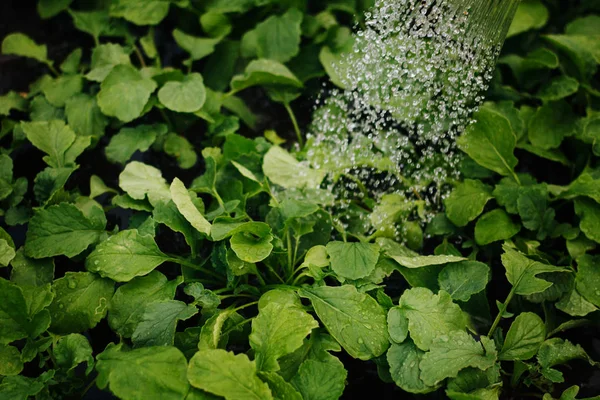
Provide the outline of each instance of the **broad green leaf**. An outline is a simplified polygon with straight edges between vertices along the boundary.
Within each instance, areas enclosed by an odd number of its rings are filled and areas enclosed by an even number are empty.
[[[154,205],[161,201],[166,203],[171,200],[171,194],[168,186],[160,171],[154,167],[135,161],[129,163],[119,177],[119,186],[132,198],[136,200],[143,200],[147,197],[151,204]]]
[[[572,199],[581,196],[589,197],[597,202],[600,202],[600,170],[590,169],[588,168],[581,173],[570,185],[565,187],[549,185],[550,192],[556,196],[566,199]]]
[[[236,324],[238,319],[244,319],[232,310],[224,310],[222,311],[218,311],[208,319],[202,327],[198,343],[198,349],[202,351],[211,349],[226,348],[230,334],[224,334],[227,324],[234,320]]]
[[[253,31],[249,31],[246,35],[252,35],[252,39],[256,46],[254,50],[259,58],[273,60],[283,63],[287,62],[297,55],[300,51],[301,31],[301,24],[303,19],[303,15],[298,9],[292,8],[281,16],[274,15],[270,17],[263,22],[259,23]]]
[[[576,285],[577,291],[588,301],[598,307],[600,307],[600,270],[598,267],[600,259],[597,256],[585,255],[577,259],[577,266]]]
[[[249,360],[245,354],[234,355],[233,353],[218,349],[200,351],[193,356],[189,363],[188,372],[188,379],[192,386],[223,397],[227,400],[272,400],[273,396],[268,386],[258,378],[255,362]]]
[[[287,67],[277,61],[264,59],[251,61],[247,66],[243,75],[234,76],[231,82],[231,88],[236,92],[255,86],[282,86],[302,88],[303,84]]]
[[[571,109],[570,105],[564,101],[550,102],[539,108],[529,122],[528,129],[528,137],[532,144],[543,149],[551,149],[559,147],[565,137],[569,136],[575,132],[576,124],[576,118]]]
[[[179,167],[183,169],[190,169],[196,165],[198,158],[193,145],[183,136],[173,133],[169,133],[166,137],[163,146],[165,153],[173,157],[177,160]]]
[[[116,0],[111,3],[110,14],[112,16],[121,17],[137,25],[157,25],[168,15],[171,2],[171,0]]]
[[[265,174],[272,182],[285,188],[315,188],[319,186],[324,177],[324,173],[321,171],[314,170],[307,166],[300,163],[290,154],[285,150],[277,146],[273,146],[265,155],[263,163],[263,170]]]
[[[264,235],[258,236],[254,232],[248,231],[242,231],[233,235],[230,240],[231,248],[239,259],[248,263],[254,263],[262,261],[270,255],[273,249],[273,245],[272,242],[274,238],[270,231]]]
[[[419,394],[434,391],[437,387],[426,385],[420,377],[420,371],[419,366],[425,353],[415,346],[413,342],[409,340],[401,344],[392,344],[387,353],[387,358],[390,368],[390,373],[395,383],[406,392]]]
[[[46,258],[37,260],[26,257],[22,248],[17,251],[15,256],[11,263],[12,268],[11,275],[11,281],[20,286],[43,286],[52,282],[54,277],[54,260],[51,258]]]
[[[45,162],[52,167],[57,168],[67,166],[66,157],[66,153],[75,141],[76,137],[75,133],[63,121],[55,120],[53,121],[23,122],[21,125],[28,139],[33,145],[48,155],[43,158]]]
[[[170,191],[171,197],[176,206],[179,211],[192,226],[199,232],[210,236],[211,232],[211,225],[195,206],[189,193],[182,181],[175,177],[170,187]]]
[[[46,64],[51,64],[53,63],[47,59],[47,49],[46,45],[39,45],[26,35],[21,33],[12,33],[5,37],[2,43],[2,54],[7,55],[14,55],[32,58]]]
[[[99,107],[105,115],[116,117],[123,122],[130,122],[141,116],[145,106],[157,86],[156,82],[149,78],[144,77],[139,71],[128,65],[116,65],[102,82],[100,91],[97,98]]]
[[[347,376],[347,372],[341,362],[335,358],[327,361],[308,359],[301,364],[297,374],[292,378],[291,383],[300,393],[305,400],[336,400],[341,397],[345,388],[345,384]]]
[[[467,179],[456,187],[449,196],[445,199],[446,214],[449,220],[457,226],[461,227],[466,225],[480,215],[488,201],[492,199],[492,188],[484,184],[480,181]]]
[[[47,381],[51,380],[54,375],[54,370],[46,371],[36,379],[22,376],[23,375],[8,377],[4,378],[0,384],[0,395],[2,400],[27,400],[33,396],[38,395],[46,386]]]
[[[556,303],[556,308],[572,316],[580,317],[585,316],[599,309],[589,302],[582,296],[579,293],[576,289],[572,289],[569,293],[565,294],[561,300]]]
[[[56,360],[57,365],[64,370],[71,371],[79,365],[83,363],[87,363],[86,374],[89,374],[93,368],[95,362],[92,353],[92,348],[87,338],[80,334],[71,334],[66,336],[60,337],[54,346],[53,350],[53,354]]]
[[[528,258],[523,254],[505,244],[503,245],[504,253],[501,258],[506,271],[507,280],[512,284],[515,293],[521,295],[528,295],[542,292],[552,286],[552,283],[536,276],[542,273],[566,273],[570,272],[569,270],[535,261]]]
[[[51,105],[50,104],[43,95],[36,96],[31,102],[29,109],[30,113],[30,117],[32,121],[41,121],[64,120],[64,111]]]
[[[108,120],[101,111],[96,102],[96,98],[84,93],[79,93],[66,101],[65,113],[70,128],[79,136],[91,136],[98,138],[104,135],[105,129],[108,124]]]
[[[483,215],[477,222],[475,228],[475,239],[478,245],[486,245],[495,242],[509,239],[518,233],[521,228],[519,224],[512,221],[511,217],[502,209],[495,209]]]
[[[514,176],[514,169],[518,162],[517,158],[513,154],[516,144],[516,138],[511,126],[510,121],[500,114],[483,106],[475,116],[477,122],[469,126],[461,137],[457,141],[459,147],[480,165],[497,173],[504,176]]]
[[[121,399],[130,400],[145,398],[157,398],[169,400],[183,400],[189,389],[186,374],[187,363],[184,355],[174,347],[153,347],[143,348],[127,351],[122,344],[116,345],[111,343],[103,352],[98,355],[96,369],[98,373],[97,384],[99,388],[104,389],[108,386],[113,393]]]
[[[99,37],[103,35],[111,36],[116,33],[114,27],[116,21],[111,21],[107,10],[87,11],[76,11],[69,9],[69,13],[73,20],[73,24],[77,29],[90,35],[94,38],[97,43],[99,43]],[[95,50],[105,45],[98,44],[95,48]]]
[[[303,400],[303,396],[296,390],[292,384],[285,381],[283,377],[277,373],[273,372],[259,372],[260,377],[269,387],[274,397],[278,399],[297,400]]]
[[[21,373],[24,367],[23,363],[21,360],[21,354],[16,347],[0,344],[0,376],[13,376],[17,375]],[[0,388],[0,398],[2,394],[2,392]]]
[[[537,185],[524,188],[520,190],[517,201],[517,207],[523,224],[527,229],[535,231],[542,229],[549,218],[551,222],[554,217],[554,211],[547,208],[547,201],[548,193],[545,185]]]
[[[598,364],[592,361],[586,352],[581,346],[559,338],[553,338],[543,342],[539,348],[537,355],[537,359],[539,363],[544,369],[553,367],[559,365],[565,364],[571,360],[580,359],[588,361],[590,365]]]
[[[5,239],[0,239],[0,267],[5,267],[9,265],[9,264],[14,258],[16,254],[14,247],[9,244]]]
[[[597,202],[584,198],[579,198],[574,200],[576,214],[580,217],[580,229],[586,236],[588,238],[600,244],[600,206]]]
[[[52,18],[61,12],[67,9],[74,0],[39,0],[37,6],[37,10],[41,18],[46,19]]]
[[[90,245],[99,241],[105,233],[106,220],[102,221],[89,219],[73,204],[61,203],[36,212],[30,220],[24,249],[27,256],[34,258],[42,258],[63,255],[70,257],[74,257],[86,250]]]
[[[331,242],[327,244],[326,249],[331,261],[332,268],[339,277],[347,279],[358,279],[366,277],[374,270],[379,258],[379,246],[375,244],[362,243],[356,242],[351,243],[341,242]]]
[[[530,312],[526,312],[518,315],[512,324],[507,334],[502,348],[499,355],[499,360],[527,360],[536,355],[540,346],[545,339],[546,334],[546,330],[544,322],[538,315]]]
[[[471,296],[484,290],[491,278],[491,274],[489,266],[483,263],[475,261],[465,261],[454,263],[447,266],[441,271],[438,277],[440,288],[449,293],[453,300],[468,302]]]
[[[474,338],[464,331],[454,331],[446,335],[441,336],[434,340],[429,351],[423,356],[423,360],[420,364],[421,376],[425,384],[432,386],[438,384],[443,380],[450,377],[456,377],[460,371],[466,368],[471,367],[477,368],[485,370],[493,366],[496,362],[497,352],[493,341],[486,337],[481,337],[478,343]]]
[[[142,319],[146,305],[156,302],[168,301],[174,299],[176,288],[181,282],[181,278],[170,281],[162,274],[156,270],[146,276],[136,278],[117,289],[108,307],[108,321],[111,328],[120,335],[126,338],[130,338],[133,334],[136,327]]]
[[[542,28],[547,22],[549,18],[549,11],[540,0],[525,0],[520,4],[513,21],[508,32],[507,37],[511,37],[530,30]]]
[[[194,306],[175,300],[167,300],[163,301],[155,302],[147,305],[132,336],[132,341],[135,347],[168,346],[173,346],[177,324],[181,320],[186,320],[192,317],[198,313],[198,309]]]
[[[27,103],[26,99],[22,97],[17,93],[13,91],[11,91],[6,94],[0,97],[0,115],[8,116],[13,109],[20,111],[27,111]]]
[[[405,291],[400,299],[397,308],[408,321],[408,330],[412,339],[417,347],[422,350],[428,351],[434,339],[442,335],[446,335],[455,330],[465,330],[469,322],[468,315],[463,312],[458,305],[454,304],[449,294],[442,290],[437,295],[425,288],[415,288]]]
[[[158,92],[158,99],[165,107],[173,111],[183,113],[193,113],[199,111],[204,105],[206,98],[206,90],[204,85],[204,81],[201,74],[193,73],[185,77],[180,81],[168,81]]]
[[[70,53],[60,65],[61,71],[66,74],[77,74],[81,66],[81,59],[83,55],[83,52],[81,48],[77,48]]]
[[[277,360],[282,356],[291,353],[302,346],[304,339],[313,329],[318,327],[318,324],[311,315],[299,308],[280,304],[272,302],[260,310],[258,316],[252,321],[252,332],[249,337],[250,345],[255,350],[255,360],[259,371],[276,371],[280,369]]]
[[[8,344],[16,340],[26,338],[31,330],[31,321],[28,310],[26,300],[24,297],[22,289],[16,285],[0,277],[0,345],[4,344]]]
[[[414,252],[406,248],[406,254],[402,254],[396,253],[392,254],[388,253],[388,255],[402,266],[408,268],[413,269],[459,262],[466,260],[466,258],[452,255],[441,255],[421,256]]]
[[[576,68],[574,72],[579,74],[578,78],[585,82],[593,76],[597,69],[598,60],[600,60],[600,56],[593,51],[597,43],[594,38],[582,35],[554,35],[545,35],[544,38],[548,41],[569,59]]]
[[[191,60],[199,60],[211,54],[215,51],[215,47],[221,40],[221,38],[203,38],[190,35],[176,28],[173,32],[173,36],[178,45],[190,54]]]
[[[536,96],[545,101],[557,101],[575,94],[579,89],[579,82],[575,79],[565,75],[559,77],[552,80],[542,87]]]
[[[117,282],[128,282],[138,276],[144,276],[150,273],[157,267],[163,263],[172,260],[169,256],[160,251],[152,236],[143,236],[135,229],[121,231],[98,245],[92,253],[86,258],[86,270],[97,273],[101,276],[109,278]]]
[[[91,273],[85,272],[67,272],[64,277],[54,281],[52,288],[56,295],[48,309],[52,318],[51,331],[58,334],[63,334],[84,332],[95,327],[106,315],[108,305],[114,293],[114,283],[107,279],[103,279]]]
[[[83,78],[79,75],[65,75],[48,82],[43,88],[43,92],[49,103],[55,107],[61,108],[65,106],[66,101],[82,91],[83,87]]]
[[[109,161],[116,163],[125,164],[133,155],[137,151],[146,152],[156,140],[157,137],[166,134],[168,129],[166,125],[162,124],[156,124],[154,125],[140,125],[133,128],[122,128],[116,135],[112,137],[110,142],[105,149],[106,155]]]
[[[156,223],[165,225],[175,232],[181,233],[184,237],[186,242],[192,250],[192,254],[196,254],[200,237],[197,231],[185,218],[179,211],[174,203],[171,200],[169,203],[159,202],[153,210],[153,218]]]
[[[389,346],[385,311],[372,297],[358,292],[354,286],[346,285],[341,287],[318,287],[310,289],[303,289],[299,291],[300,296],[308,298],[311,302],[317,314],[329,332],[352,357],[367,360],[379,356],[385,352]]]
[[[87,79],[98,82],[103,82],[116,65],[131,65],[130,57],[123,47],[117,44],[111,43],[107,43],[95,47],[92,54],[91,65],[91,71],[86,76]]]

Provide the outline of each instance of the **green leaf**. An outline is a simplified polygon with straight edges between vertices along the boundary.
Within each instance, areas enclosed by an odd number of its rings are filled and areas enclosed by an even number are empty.
[[[259,58],[273,60],[283,63],[287,62],[297,55],[300,51],[301,31],[301,25],[303,18],[303,14],[298,9],[292,8],[284,14],[280,16],[275,15],[258,24],[254,30],[248,32],[242,40],[242,46],[245,46],[244,41],[251,40],[256,44],[253,50]],[[250,40],[247,35],[252,35]]]
[[[121,17],[137,25],[157,25],[168,15],[171,2],[171,0],[117,0],[112,2],[110,10],[110,15],[112,16]]]
[[[163,263],[171,260],[171,258],[160,251],[152,236],[144,236],[134,229],[122,231],[102,242],[95,249],[86,259],[86,269],[91,272],[97,272],[100,276],[109,278],[117,282],[128,282],[138,276],[144,276],[150,273],[157,267]]]
[[[79,75],[65,75],[48,82],[43,88],[43,93],[50,104],[56,107],[61,108],[65,106],[66,101],[82,91],[83,87],[83,78]]]
[[[184,77],[182,81],[169,81],[158,91],[158,100],[168,109],[176,112],[187,113],[193,113],[199,111],[203,106],[206,100],[206,89],[204,85],[204,81],[201,74],[193,73]]]
[[[188,379],[192,386],[223,397],[227,400],[272,400],[273,396],[268,386],[258,378],[255,362],[249,360],[245,354],[234,355],[233,353],[218,349],[200,351],[194,355],[190,361],[188,371]]]
[[[556,303],[556,308],[568,314],[568,315],[580,317],[585,316],[597,310],[595,306],[589,302],[582,296],[579,293],[575,288],[564,296],[560,301]]]
[[[20,111],[27,111],[27,101],[17,93],[13,91],[9,91],[6,95],[0,96],[0,115],[8,116],[13,109]]]
[[[324,177],[324,172],[311,169],[297,161],[294,157],[282,148],[277,146],[272,146],[265,155],[263,163],[263,170],[265,174],[272,182],[285,188],[315,188],[319,186]]]
[[[104,114],[118,118],[123,122],[130,122],[141,116],[145,106],[157,86],[156,82],[149,78],[144,77],[139,71],[128,65],[116,65],[102,82],[100,91],[98,94],[98,105]]]
[[[183,49],[190,54],[191,60],[200,60],[211,54],[215,51],[215,47],[221,40],[221,38],[202,38],[189,35],[178,29],[173,30],[173,36],[178,45]]]
[[[86,272],[67,272],[64,277],[54,281],[52,288],[56,295],[48,309],[52,318],[51,331],[58,334],[63,334],[84,332],[95,327],[106,315],[108,305],[114,293],[114,283],[107,279],[100,278],[93,274]]]
[[[103,82],[116,65],[131,65],[130,57],[123,47],[117,44],[111,43],[102,44],[94,48],[91,60],[91,71],[86,76],[87,79],[98,82]]]
[[[47,59],[47,49],[46,45],[39,45],[26,35],[21,33],[13,33],[5,37],[2,43],[2,54],[7,55],[16,55],[35,59],[43,63],[51,65],[53,63]]]
[[[598,307],[600,307],[600,272],[598,267],[599,257],[589,255],[585,255],[577,259],[577,266],[578,266],[576,278],[576,287],[578,292],[588,301]]]
[[[504,176],[510,176],[517,177],[514,173],[514,169],[518,162],[517,158],[513,154],[516,144],[516,138],[508,119],[489,108],[483,106],[475,116],[477,122],[469,126],[464,133],[457,141],[459,148],[467,154],[480,165]]]
[[[156,124],[154,125],[140,125],[133,128],[122,128],[116,135],[112,137],[110,142],[105,149],[106,155],[109,161],[116,163],[125,164],[133,155],[137,151],[145,152],[149,149],[159,136],[166,134],[168,130],[167,126],[163,124]]]
[[[518,8],[511,26],[506,37],[511,37],[530,30],[542,28],[547,22],[549,18],[549,11],[540,0],[525,0],[520,4]]]
[[[558,197],[565,199],[572,199],[581,196],[589,197],[597,202],[600,202],[600,170],[597,170],[588,168],[581,173],[569,186],[563,187],[550,185],[549,188],[551,193]]]
[[[74,0],[39,0],[37,6],[37,10],[41,18],[46,19],[52,18],[68,8],[73,1]]]
[[[545,339],[546,334],[546,330],[544,322],[538,315],[530,312],[526,312],[518,315],[512,324],[507,334],[501,351],[499,355],[499,360],[527,360],[536,355],[540,346]]]
[[[135,161],[129,163],[119,177],[119,186],[132,198],[136,200],[143,200],[147,197],[151,204],[155,206],[159,202],[168,203],[171,199],[171,195],[169,188],[160,171],[154,167]]]
[[[108,124],[108,120],[101,111],[96,102],[96,98],[84,93],[79,93],[66,101],[65,114],[70,128],[79,136],[91,136],[98,138],[104,135],[105,128]]]
[[[345,388],[345,384],[347,376],[347,372],[341,362],[335,358],[331,360],[325,361],[310,359],[305,360],[300,366],[297,374],[292,378],[291,383],[301,394],[303,399],[308,400],[336,400],[340,398]]]
[[[170,228],[171,230],[183,234],[186,242],[192,250],[192,254],[196,254],[198,246],[199,236],[200,236],[197,231],[181,214],[174,203],[171,200],[169,203],[159,202],[153,211],[153,218],[156,223],[163,224]]]
[[[0,344],[0,376],[13,376],[17,375],[21,373],[24,367],[23,363],[21,360],[21,354],[16,347]],[[2,390],[0,390],[0,397],[2,394]]]
[[[55,371],[51,370],[42,374],[36,379],[20,376],[5,377],[0,385],[0,395],[2,400],[27,400],[32,396],[36,396],[44,389],[47,382],[52,379]]]
[[[237,257],[243,261],[250,263],[254,263],[262,261],[270,255],[273,249],[273,245],[272,242],[274,238],[270,233],[270,232],[260,236],[257,236],[255,232],[247,231],[242,231],[233,235],[230,240],[231,248],[235,253]]]
[[[259,59],[250,62],[246,68],[243,75],[234,76],[231,82],[231,87],[236,93],[250,87],[257,86],[286,86],[300,88],[304,87],[302,83],[285,65],[273,60]]]
[[[25,252],[27,256],[34,258],[42,258],[63,255],[70,257],[74,257],[86,250],[90,245],[98,242],[103,235],[106,224],[106,220],[101,221],[88,219],[77,207],[71,204],[61,203],[36,212],[30,220],[25,245]]]
[[[171,197],[176,206],[179,211],[192,226],[199,232],[210,236],[211,232],[211,225],[195,206],[192,201],[192,199],[185,185],[177,178],[175,178],[170,187],[170,191]]]
[[[27,258],[24,254],[23,249],[19,249],[11,263],[12,268],[11,275],[11,281],[20,286],[43,286],[47,284],[52,283],[54,275],[54,260],[51,258],[47,258],[38,260]]]
[[[420,377],[420,371],[419,366],[423,359],[425,352],[416,347],[414,343],[410,340],[400,344],[392,344],[387,353],[387,358],[390,368],[390,373],[395,383],[406,392],[419,394],[433,392],[437,387],[426,385]]]
[[[440,273],[438,278],[441,289],[449,293],[453,300],[468,302],[472,295],[476,294],[484,290],[491,278],[490,267],[483,263],[475,261],[463,261],[446,266]]]
[[[466,258],[452,255],[442,255],[420,256],[416,253],[408,249],[404,249],[407,250],[400,255],[400,253],[388,254],[391,258],[397,262],[402,266],[407,268],[414,269],[459,262],[466,260]]]
[[[521,295],[528,295],[543,292],[553,284],[536,276],[542,273],[566,273],[571,272],[567,269],[553,266],[529,259],[524,254],[519,252],[505,244],[503,245],[504,253],[502,256],[502,262],[506,270],[506,275],[509,282],[513,285],[514,293]]]
[[[407,327],[412,339],[417,347],[422,350],[427,351],[430,347],[435,338],[455,330],[464,330],[467,326],[469,322],[468,316],[461,310],[459,306],[453,303],[449,294],[444,291],[440,291],[437,295],[425,288],[413,288],[404,292],[396,309],[400,311],[403,318],[407,319],[408,323]]]
[[[95,362],[92,353],[92,348],[87,338],[80,334],[71,334],[66,336],[60,337],[54,346],[53,350],[53,354],[59,367],[68,371],[72,371],[79,365],[83,363],[87,363],[86,374],[89,374],[93,368]]]
[[[0,267],[4,267],[8,266],[10,262],[14,259],[15,255],[16,255],[14,247],[9,244],[5,239],[0,239]]]
[[[467,179],[456,187],[449,196],[445,199],[446,214],[449,220],[457,226],[461,227],[466,225],[480,215],[488,201],[493,198],[491,194],[492,190],[490,186],[484,184],[480,181]]]
[[[303,400],[303,396],[296,390],[292,384],[285,381],[283,377],[277,373],[271,372],[259,372],[260,378],[266,383],[267,383],[274,397],[278,399],[299,400]]]
[[[523,226],[530,230],[535,231],[542,229],[547,223],[548,218],[553,221],[554,215],[554,211],[547,208],[547,202],[548,192],[545,185],[537,185],[524,188],[521,189],[518,197],[517,204],[519,214],[522,220]]]
[[[169,400],[180,400],[184,399],[189,389],[186,374],[187,363],[184,355],[176,347],[154,347],[142,348],[128,351],[122,344],[116,345],[110,343],[103,352],[98,355],[96,369],[98,373],[97,384],[100,389],[104,389],[108,386],[113,393],[121,399],[129,400],[154,397]]]
[[[575,79],[565,75],[559,77],[552,80],[542,87],[536,96],[545,101],[557,101],[575,94],[579,89],[579,82]]]
[[[183,169],[190,169],[196,165],[198,158],[193,145],[184,137],[174,133],[169,133],[166,137],[163,146],[165,153],[177,159],[179,167]]]
[[[136,278],[124,285],[119,287],[115,293],[109,305],[108,321],[111,328],[120,335],[126,338],[130,338],[133,334],[143,315],[146,305],[156,302],[168,301],[174,298],[177,287],[181,282],[183,278],[178,278],[169,282],[164,275],[157,271],[153,271],[147,276]]]
[[[198,309],[194,306],[175,300],[167,300],[163,301],[155,302],[147,305],[132,336],[132,341],[135,347],[168,346],[173,346],[175,337],[175,333],[178,321],[189,319],[198,313]]]
[[[332,268],[339,277],[347,279],[359,279],[367,276],[374,271],[376,265],[379,258],[379,246],[375,244],[363,243],[355,242],[351,243],[339,242],[331,242],[327,244],[326,248],[330,258]]]
[[[69,126],[65,125],[64,121],[55,120],[53,121],[23,122],[21,125],[28,139],[33,145],[47,154],[44,158],[45,162],[52,167],[57,168],[67,166],[66,153],[75,141],[76,136]]]
[[[385,311],[372,297],[358,292],[354,286],[346,285],[341,287],[318,287],[310,289],[303,289],[299,291],[300,296],[310,299],[315,311],[329,332],[352,357],[367,360],[382,355],[389,346]]]
[[[529,122],[528,131],[528,137],[532,144],[543,149],[551,149],[559,147],[565,137],[569,136],[574,133],[576,125],[576,118],[573,113],[569,104],[563,101],[549,102],[540,107]]]
[[[433,341],[430,351],[423,356],[423,360],[420,364],[421,373],[421,377],[426,384],[432,386],[438,384],[443,380],[450,377],[456,377],[461,370],[470,367],[486,370],[494,365],[496,361],[497,353],[493,341],[486,337],[481,337],[479,343],[467,333],[463,331],[454,331],[440,337]]]
[[[553,338],[543,342],[540,347],[537,353],[537,359],[540,365],[545,369],[564,364],[572,360],[579,359],[586,360],[591,365],[597,364],[592,361],[586,352],[581,346],[559,338]]]
[[[593,50],[596,46],[596,42],[593,37],[577,35],[547,35],[543,37],[554,45],[560,52],[565,54],[567,58],[571,61],[576,70],[572,71],[579,74],[578,78],[583,81],[586,81],[592,77],[596,71],[599,58],[598,54],[594,54]]]
[[[272,302],[260,310],[258,316],[252,321],[252,332],[249,337],[250,345],[255,350],[255,359],[257,367],[260,371],[278,371],[280,367],[277,360],[281,357],[294,351],[302,346],[304,339],[318,324],[311,315],[299,308],[292,306],[288,306]]]
[[[600,205],[594,201],[584,198],[578,198],[574,200],[575,210],[580,219],[580,229],[586,236],[588,238],[600,244]]]
[[[514,236],[520,231],[521,227],[518,223],[514,223],[509,215],[502,209],[495,209],[483,215],[477,222],[475,228],[475,239],[478,245],[486,245],[498,241],[509,239]]]

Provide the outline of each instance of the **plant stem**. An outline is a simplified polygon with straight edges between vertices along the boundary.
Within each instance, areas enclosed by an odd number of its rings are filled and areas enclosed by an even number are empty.
[[[305,271],[296,277],[293,282],[292,285],[295,286],[297,285],[299,280],[304,277],[311,276]]]
[[[84,399],[88,391],[95,385],[97,380],[97,375],[84,389],[81,395],[81,398]]]
[[[247,323],[252,321],[255,318],[253,317],[251,318],[245,319],[245,320],[237,324],[232,327],[221,333],[221,336],[225,335],[236,329],[241,326],[242,326]]]
[[[141,52],[135,43],[134,42],[133,47],[134,51],[140,63],[141,67],[146,68],[147,66]]]
[[[294,267],[292,257],[292,242],[291,237],[290,230],[289,227],[286,233],[287,248],[288,264],[288,274],[292,273]]]
[[[60,74],[55,68],[52,64],[51,62],[47,62],[46,64],[48,68],[56,77],[60,76]]]
[[[302,136],[301,131],[294,113],[293,110],[288,102],[285,102],[284,105],[289,115],[295,131],[298,141],[300,148],[303,148],[304,146],[303,140]]]
[[[235,312],[239,311],[246,308],[253,306],[258,304],[258,301],[253,301],[255,302],[248,303],[238,307],[232,310]]]
[[[511,290],[502,306],[489,331],[487,336],[490,337],[492,336],[507,309],[508,305],[512,299],[515,293],[515,290],[516,284]]]
[[[170,119],[166,113],[164,109],[160,109],[160,108],[158,109],[161,114],[161,115],[168,126],[169,132],[173,132],[174,131],[174,127]]]
[[[173,262],[190,268],[204,273],[213,277],[219,280],[220,281],[223,277],[217,273],[208,269],[202,267],[189,262],[186,260],[179,258],[174,257],[169,260]]]

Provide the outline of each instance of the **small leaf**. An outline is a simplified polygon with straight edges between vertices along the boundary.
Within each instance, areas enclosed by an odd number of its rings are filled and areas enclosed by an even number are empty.
[[[79,93],[66,101],[65,114],[70,128],[79,136],[91,136],[98,138],[104,135],[105,128],[108,124],[108,120],[101,111],[96,102],[96,98],[84,93]]]
[[[162,253],[151,236],[144,236],[140,234],[134,229],[122,231],[102,242],[95,249],[86,259],[86,269],[91,272],[95,272],[103,277],[107,277],[117,282],[130,282],[134,277],[147,275],[157,267],[163,263],[172,259],[163,253]]]
[[[527,312],[518,315],[512,324],[507,334],[501,351],[499,355],[499,360],[527,360],[531,358],[537,353],[540,346],[544,340],[546,335],[546,331],[544,323],[540,317],[533,313]]]
[[[121,399],[158,398],[168,400],[179,400],[184,399],[190,387],[186,377],[187,362],[184,355],[175,347],[150,347],[127,351],[122,344],[117,345],[110,343],[103,352],[98,355],[96,369],[98,373],[97,384],[100,389],[104,389],[108,386],[113,393]]]
[[[163,301],[155,302],[147,305],[132,336],[132,341],[135,347],[168,346],[173,346],[178,321],[189,319],[198,313],[198,309],[194,306],[175,300],[167,300]]]
[[[171,1],[167,0],[117,0],[112,2],[110,10],[110,15],[113,16],[121,17],[137,25],[158,25],[168,14]]]
[[[287,62],[297,55],[300,50],[302,12],[295,8],[292,8],[284,14],[280,16],[274,15],[257,25],[255,29],[245,34],[252,35],[257,47],[253,50],[259,58],[273,60],[283,63]],[[242,39],[242,46],[245,46],[244,41],[247,40],[247,36]]]
[[[559,147],[565,137],[569,136],[574,133],[576,126],[576,117],[573,112],[570,105],[566,101],[548,102],[540,107],[529,122],[528,129],[528,135],[529,139],[534,146],[547,150]]]
[[[331,242],[327,244],[326,249],[331,261],[332,268],[338,276],[347,279],[358,279],[366,277],[374,270],[379,258],[379,246],[375,244],[362,243],[356,242],[351,243],[339,242]]]
[[[91,61],[91,71],[86,76],[87,79],[98,82],[103,82],[116,65],[131,65],[130,57],[123,47],[117,44],[111,43],[101,44],[93,49]]]
[[[586,237],[600,244],[600,206],[597,202],[584,198],[579,198],[574,200],[576,214],[580,217],[580,228]]]
[[[575,79],[565,75],[559,77],[552,80],[542,87],[536,96],[545,101],[557,101],[575,94],[579,89],[579,82]]]
[[[477,222],[475,228],[475,239],[478,245],[486,245],[498,241],[509,239],[517,234],[521,228],[519,224],[513,222],[509,215],[502,209],[495,209],[483,215]]]
[[[479,181],[467,179],[455,188],[445,201],[446,213],[448,219],[457,226],[461,227],[466,225],[480,215],[488,201],[493,198],[491,194],[492,190],[490,186],[486,185]]]
[[[243,75],[234,76],[231,82],[231,88],[237,92],[253,86],[285,86],[302,88],[303,84],[287,67],[274,60],[259,59],[253,61],[247,66]]]
[[[451,264],[445,267],[440,273],[438,278],[441,289],[449,293],[453,300],[457,300],[465,302],[469,301],[472,295],[476,294],[484,290],[488,283],[491,277],[490,268],[485,264],[475,261],[464,261],[457,263]]]
[[[12,376],[19,375],[22,371],[24,367],[23,363],[21,360],[21,354],[16,347],[0,344],[0,376]],[[0,388],[0,394],[4,393]]]
[[[79,365],[83,363],[87,364],[86,374],[89,374],[93,368],[95,362],[92,353],[92,348],[87,338],[80,334],[71,334],[59,338],[53,349],[53,354],[59,367],[68,371],[72,371]]]
[[[217,349],[200,351],[194,355],[190,361],[188,371],[188,379],[192,386],[223,397],[228,400],[273,400],[272,394],[268,386],[258,378],[255,364],[244,354],[234,355],[233,353]]]
[[[542,28],[547,23],[549,16],[549,11],[540,0],[525,0],[520,4],[508,33],[506,37],[511,37],[530,30]]]
[[[210,236],[211,230],[211,225],[195,206],[185,185],[177,178],[175,178],[170,187],[171,198],[176,205],[179,211],[194,228],[199,232]]]
[[[201,75],[196,72],[185,77],[180,82],[176,81],[169,81],[158,91],[158,99],[164,106],[173,111],[184,113],[193,113],[199,111],[205,103],[206,97],[206,91],[203,79]]]
[[[387,358],[390,368],[390,373],[395,383],[406,392],[418,394],[433,392],[437,387],[426,385],[420,377],[420,371],[419,366],[423,358],[426,353],[416,347],[411,340],[401,344],[392,344],[387,353]]]
[[[68,8],[73,1],[74,0],[39,0],[37,7],[38,12],[41,18],[46,19],[52,18]]]
[[[2,43],[2,54],[7,55],[14,55],[32,58],[47,64],[52,64],[47,58],[47,49],[46,45],[39,45],[26,35],[21,33],[13,33],[5,37]]]
[[[440,337],[433,341],[430,351],[423,356],[423,360],[420,364],[421,373],[421,377],[426,384],[432,386],[438,384],[443,380],[450,377],[456,377],[461,370],[470,367],[478,368],[482,370],[486,370],[494,365],[496,361],[497,353],[493,341],[486,337],[481,337],[481,342],[477,342],[473,337],[463,331],[454,331],[446,335]]]
[[[110,142],[105,149],[106,155],[109,161],[116,163],[125,164],[133,155],[137,151],[145,152],[149,149],[159,136],[166,134],[168,129],[166,125],[162,124],[154,125],[140,125],[134,128],[122,128],[116,135],[112,137]]]
[[[347,377],[347,372],[341,362],[336,358],[332,357],[332,360],[324,361],[313,359],[306,359],[300,366],[298,372],[291,380],[292,385],[301,393],[303,399],[336,400],[340,398],[344,390]]]
[[[598,267],[599,257],[589,255],[585,255],[577,259],[577,264],[576,287],[578,292],[588,301],[598,307],[600,307],[600,272]]]
[[[215,51],[215,47],[221,40],[221,38],[202,38],[189,35],[178,29],[173,30],[173,36],[178,45],[190,54],[191,60],[200,60],[211,54]]]
[[[119,186],[132,198],[136,200],[143,200],[147,197],[151,204],[155,205],[159,202],[163,202],[168,203],[171,199],[169,188],[160,171],[154,167],[135,161],[129,163],[119,177]]]

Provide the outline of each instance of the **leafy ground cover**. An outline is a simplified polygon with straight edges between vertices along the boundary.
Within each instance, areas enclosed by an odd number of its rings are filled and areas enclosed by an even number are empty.
[[[414,193],[377,196],[367,184],[358,184],[364,197],[345,208],[336,203],[336,182],[354,177],[335,176],[307,164],[304,136],[315,99],[332,72],[329,59],[347,50],[354,24],[361,24],[368,1],[330,0],[324,2],[251,0],[169,1],[96,1],[42,0],[36,5],[40,16],[69,33],[67,50],[44,45],[44,32],[6,34],[2,41],[2,63],[16,63],[10,75],[29,73],[32,79],[0,96],[0,399],[110,397],[125,399],[311,399],[364,398],[360,386],[374,396],[467,399],[527,398],[584,399],[600,394],[599,370],[600,244],[600,172],[598,164],[600,131],[600,6],[594,1],[525,0],[517,13],[484,106],[457,144],[464,154],[460,181],[448,181],[449,193],[440,203],[429,198],[426,184],[415,186]]]

